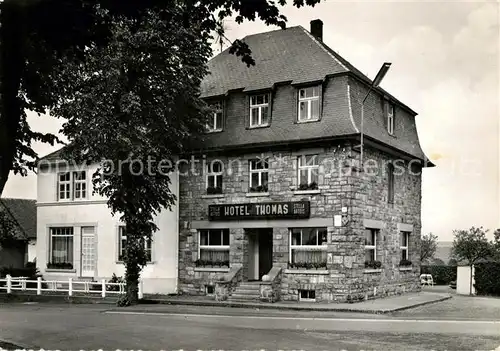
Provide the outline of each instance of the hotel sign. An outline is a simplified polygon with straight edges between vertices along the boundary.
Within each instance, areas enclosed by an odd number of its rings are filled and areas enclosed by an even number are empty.
[[[210,205],[208,210],[209,220],[234,220],[257,219],[298,219],[309,218],[310,214],[310,201],[299,201],[295,202],[281,202],[259,203]]]

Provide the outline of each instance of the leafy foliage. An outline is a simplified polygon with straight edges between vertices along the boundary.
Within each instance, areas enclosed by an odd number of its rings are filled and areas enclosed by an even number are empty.
[[[421,274],[431,274],[433,278],[434,283],[438,285],[447,285],[451,282],[457,280],[457,270],[456,266],[438,265],[422,265],[421,268]]]
[[[380,269],[382,266],[382,262],[377,260],[373,260],[375,261],[365,261],[365,268],[376,269]]]
[[[474,286],[478,294],[483,295],[491,295],[500,296],[500,262],[487,262],[483,263],[477,263],[475,266],[475,271],[474,276],[475,282]]]
[[[437,248],[437,236],[431,233],[428,234],[421,237],[421,252],[420,256],[421,262],[424,262],[429,260],[433,258]]]
[[[487,230],[484,230],[482,226],[478,228],[472,227],[468,230],[455,230],[454,233],[455,238],[453,243],[452,254],[455,259],[460,260],[466,260],[471,267],[480,259],[485,259],[490,257],[494,252],[492,243],[490,243],[486,237]]]
[[[25,174],[27,169],[34,169],[37,156],[30,146],[33,139],[53,143],[59,140],[54,136],[31,132],[26,121],[25,107],[42,114],[49,107],[52,115],[64,119],[63,132],[70,142],[63,157],[81,163],[97,163],[102,165],[93,177],[94,191],[109,199],[108,205],[113,213],[119,214],[128,227],[124,258],[126,269],[127,296],[119,303],[126,305],[137,301],[139,275],[147,260],[143,242],[157,229],[152,217],[163,209],[169,209],[176,200],[169,188],[171,182],[168,173],[174,169],[173,156],[183,151],[192,136],[201,136],[206,122],[207,106],[200,97],[199,84],[207,72],[206,64],[212,54],[210,43],[213,33],[224,34],[222,23],[224,18],[235,15],[237,23],[258,18],[268,25],[285,27],[286,17],[281,14],[276,3],[263,0],[176,0],[170,1],[150,0],[127,2],[116,0],[51,0],[24,2],[5,0],[2,7],[1,46],[2,100],[0,106],[0,195],[11,170]],[[238,40],[231,44],[230,51],[248,65],[254,64],[248,44]],[[167,160],[160,172],[149,173],[150,161]],[[293,0],[293,6],[314,5],[321,0]],[[279,0],[277,5],[285,5],[286,0]]]

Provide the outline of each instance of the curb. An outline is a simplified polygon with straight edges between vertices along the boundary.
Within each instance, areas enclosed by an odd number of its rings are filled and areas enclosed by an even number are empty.
[[[6,294],[4,295],[0,294],[0,304],[13,303],[22,303],[31,302],[48,303],[55,302],[59,303],[76,304],[106,304],[115,305],[117,300],[109,299],[104,299],[100,297],[82,296],[73,296],[53,294],[49,295],[14,294],[10,295]]]
[[[384,314],[396,312],[444,301],[453,298],[450,294],[449,296],[444,296],[431,300],[418,303],[408,306],[404,306],[391,309],[368,309],[364,310],[360,309],[342,307],[338,308],[325,308],[320,306],[316,307],[312,307],[289,305],[291,306],[283,305],[264,304],[240,302],[227,302],[205,301],[199,300],[195,301],[185,300],[158,300],[154,299],[148,300],[144,300],[140,303],[143,305],[152,304],[175,305],[195,306],[214,307],[245,308],[272,309],[277,310],[313,311],[322,312],[345,312],[371,314]],[[150,312],[154,313],[154,311],[146,311]]]

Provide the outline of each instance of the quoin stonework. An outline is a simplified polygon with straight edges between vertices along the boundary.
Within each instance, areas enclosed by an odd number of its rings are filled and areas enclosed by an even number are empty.
[[[373,83],[323,42],[322,21],[311,21],[311,32],[299,26],[250,36],[244,39],[252,50],[256,65],[248,68],[226,50],[209,62],[210,73],[202,84],[203,97],[214,107],[206,137],[192,148],[207,162],[195,164],[195,171],[179,176],[179,292],[184,294],[213,295],[215,299],[276,301],[285,300],[346,302],[373,298],[419,290],[422,168],[431,166],[420,147],[415,122],[416,113],[389,93],[379,88],[373,89],[364,106],[364,162],[360,164],[361,102]]]

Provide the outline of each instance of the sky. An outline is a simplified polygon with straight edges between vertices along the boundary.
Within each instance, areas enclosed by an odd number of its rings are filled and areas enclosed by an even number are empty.
[[[323,41],[372,79],[383,62],[390,61],[392,65],[381,86],[418,113],[416,120],[421,146],[436,167],[424,170],[422,188],[422,234],[433,232],[443,241],[452,241],[452,230],[481,226],[493,230],[500,227],[500,182],[499,45],[499,6],[498,2],[428,1],[413,2],[359,1],[325,1],[315,7],[295,8],[287,5],[283,10],[288,19],[288,26],[301,25],[308,30],[310,20],[320,18],[324,23]],[[33,174],[24,178],[11,175],[2,197],[36,198],[36,178]],[[240,24],[228,19],[226,36],[232,40],[248,35],[275,29],[257,21]],[[37,131],[57,133],[62,122],[48,116],[29,115],[29,124]],[[34,149],[42,156],[58,148],[37,144]]]

